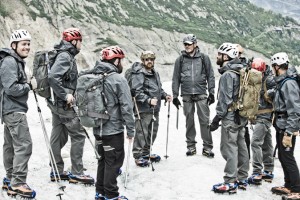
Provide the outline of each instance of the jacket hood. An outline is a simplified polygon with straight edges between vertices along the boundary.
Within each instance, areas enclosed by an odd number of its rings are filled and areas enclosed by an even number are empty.
[[[0,49],[0,59],[8,55],[12,56],[13,57],[19,61],[20,62],[25,63],[25,62],[13,49],[7,48],[4,48]]]
[[[198,45],[195,49],[195,55],[193,56],[194,58],[201,57],[201,53],[199,48]],[[188,57],[192,57],[184,50],[182,50],[181,53],[183,56]]]
[[[234,59],[228,62],[222,67],[218,69],[219,73],[222,74],[229,70],[237,71],[237,73],[240,69],[244,68],[244,66],[241,61],[237,58]]]
[[[100,61],[96,61],[96,63],[94,69],[92,69],[93,73],[106,73],[117,72],[118,74],[118,70],[117,67],[116,67],[112,64],[105,62]]]
[[[59,50],[67,51],[71,54],[75,56],[76,55],[80,52],[78,49],[74,47],[71,43],[64,40],[63,41],[62,39],[60,43],[55,45],[54,48],[54,49]]]
[[[297,77],[298,72],[297,71],[295,67],[291,66],[287,69],[286,73],[275,77],[275,81],[278,83],[285,79],[285,78],[289,77],[293,78]]]
[[[135,62],[134,64],[133,62],[132,68],[133,72],[137,72],[141,70],[143,67],[143,63],[139,62]]]

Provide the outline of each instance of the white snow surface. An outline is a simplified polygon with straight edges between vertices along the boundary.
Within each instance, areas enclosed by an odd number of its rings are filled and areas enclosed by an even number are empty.
[[[216,194],[211,191],[213,185],[219,183],[223,182],[225,161],[220,154],[220,128],[216,131],[212,133],[213,137],[215,158],[211,159],[205,157],[201,155],[202,149],[202,141],[200,135],[199,123],[195,112],[195,121],[197,129],[197,148],[198,154],[191,157],[186,157],[185,119],[182,109],[180,109],[179,116],[179,127],[177,131],[176,126],[176,108],[171,104],[169,123],[169,139],[168,152],[169,158],[165,160],[166,150],[166,145],[168,113],[168,106],[162,106],[160,114],[160,121],[158,135],[153,147],[153,153],[159,154],[162,158],[161,162],[153,164],[156,171],[151,171],[151,167],[142,168],[135,166],[131,151],[129,161],[129,174],[128,178],[127,189],[124,188],[125,173],[127,157],[128,141],[126,138],[124,148],[126,153],[124,163],[122,169],[123,173],[118,179],[119,192],[131,200],[183,200],[188,199],[211,200],[215,199],[222,200],[232,199],[233,200],[262,200],[281,199],[280,196],[272,194],[270,190],[272,186],[278,186],[283,184],[283,172],[279,160],[275,157],[275,167],[274,171],[275,177],[272,183],[263,182],[262,186],[248,186],[247,191],[238,190],[237,194],[230,195],[226,194]],[[29,162],[29,170],[27,182],[37,193],[36,199],[41,200],[52,200],[59,199],[56,195],[60,192],[56,183],[50,181],[49,174],[50,174],[49,159],[43,132],[35,100],[31,91],[28,103],[29,107],[27,115],[28,122],[33,144],[33,152]],[[67,182],[62,182],[66,187],[62,200],[90,200],[94,199],[95,191],[95,186],[87,186],[70,184]],[[90,142],[86,139],[83,158],[84,166],[87,170],[85,173],[90,175],[96,179],[97,161]],[[51,113],[43,98],[38,98],[47,131],[48,137],[50,137],[51,129]],[[62,149],[65,165],[65,170],[70,169],[70,142]],[[5,177],[5,172],[3,164],[3,156],[1,152],[0,157],[0,178]],[[164,82],[163,87],[166,92],[171,94],[171,82]],[[211,111],[210,120],[215,116],[216,103],[210,106]],[[299,164],[299,144],[296,142],[295,156]],[[12,199],[7,196],[5,191],[1,191],[0,199]],[[3,144],[3,125],[0,126],[0,143]],[[87,129],[91,139],[94,143],[94,137],[91,129]],[[275,147],[275,132],[272,127],[273,143]],[[252,172],[252,167],[250,162],[250,166],[249,177]],[[251,129],[249,134],[252,135]]]

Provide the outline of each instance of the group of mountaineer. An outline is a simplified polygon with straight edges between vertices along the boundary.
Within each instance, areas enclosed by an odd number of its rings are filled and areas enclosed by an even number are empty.
[[[239,44],[224,43],[218,48],[217,63],[220,75],[216,113],[210,125],[210,105],[215,102],[215,80],[213,68],[209,57],[201,52],[194,34],[188,34],[183,39],[184,49],[176,60],[173,72],[172,85],[173,96],[163,90],[159,75],[154,67],[156,56],[154,52],[148,50],[141,53],[141,62],[135,62],[125,76],[121,75],[123,69],[122,60],[125,56],[124,52],[119,46],[110,46],[103,49],[99,59],[89,73],[105,75],[103,94],[109,119],[93,128],[98,165],[96,183],[91,176],[84,174],[82,159],[86,132],[81,123],[80,113],[75,111],[77,80],[83,73],[78,73],[75,57],[80,51],[83,38],[81,31],[76,28],[69,28],[63,31],[61,42],[53,47],[57,53],[49,69],[47,79],[54,95],[45,100],[52,113],[52,130],[50,140],[50,148],[54,157],[50,157],[50,181],[65,180],[74,183],[95,184],[96,188],[95,200],[117,200],[128,199],[118,193],[117,178],[125,158],[124,139],[126,133],[129,144],[133,143],[132,153],[137,166],[144,167],[161,160],[160,156],[152,152],[152,146],[157,136],[161,101],[172,102],[178,110],[182,106],[178,96],[181,96],[183,103],[183,111],[186,118],[186,130],[187,156],[196,155],[196,133],[194,115],[196,106],[203,144],[202,155],[214,159],[212,133],[221,126],[221,140],[220,151],[226,161],[224,181],[213,186],[213,191],[217,193],[236,193],[238,189],[246,190],[248,184],[260,185],[263,179],[272,183],[274,165],[271,126],[275,126],[278,155],[284,174],[284,185],[272,188],[272,193],[281,194],[285,200],[300,199],[300,180],[298,167],[294,156],[295,136],[298,135],[300,114],[300,91],[297,81],[298,75],[294,67],[289,66],[288,54],[282,52],[274,54],[271,58],[271,68],[262,58],[255,58],[250,62],[242,56],[243,50]],[[26,116],[28,95],[30,90],[37,92],[39,88],[39,80],[31,75],[25,73],[25,58],[29,55],[31,38],[28,31],[21,29],[13,32],[10,39],[10,48],[0,49],[0,59],[1,118],[4,123],[3,161],[6,173],[2,188],[7,190],[8,195],[32,198],[36,197],[36,192],[26,184],[28,168],[28,162],[32,152],[32,143]],[[250,119],[241,114],[243,108],[240,104],[247,84],[253,70],[258,77],[259,86],[257,107],[257,113]],[[68,140],[69,135],[71,139],[71,172],[65,171],[61,151]],[[249,150],[246,143],[250,145],[246,135],[248,120],[254,125],[251,141],[253,172],[249,178]],[[94,113],[87,113],[94,117],[99,116]]]

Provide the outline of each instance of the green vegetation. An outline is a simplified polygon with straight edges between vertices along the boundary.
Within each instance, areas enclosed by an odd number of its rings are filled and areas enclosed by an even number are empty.
[[[300,32],[300,26],[294,19],[270,12],[257,7],[251,4],[246,0],[183,0],[179,1],[173,0],[151,0],[147,1],[129,0],[104,1],[98,0],[85,0],[96,5],[92,6],[89,4],[84,5],[85,12],[81,11],[82,7],[75,3],[71,7],[65,8],[63,14],[80,21],[87,18],[98,17],[105,21],[121,25],[139,27],[149,29],[154,27],[163,29],[171,32],[175,31],[185,33],[193,33],[201,40],[213,44],[217,47],[224,42],[230,42],[239,43],[247,48],[260,52],[269,57],[273,54],[280,51],[284,51],[288,52],[293,64],[300,64],[299,52]],[[41,2],[37,0],[32,0],[29,4],[37,9],[41,13],[35,15],[47,17]],[[115,41],[100,41],[99,44],[105,43],[113,45]],[[287,25],[299,28],[287,28]],[[34,19],[34,14],[31,10],[30,12]],[[121,13],[126,13],[127,18]],[[4,12],[0,8],[0,13]],[[279,30],[275,31],[278,26]]]
[[[0,2],[0,16],[5,17],[9,16],[9,12],[5,6],[6,5],[2,2]]]

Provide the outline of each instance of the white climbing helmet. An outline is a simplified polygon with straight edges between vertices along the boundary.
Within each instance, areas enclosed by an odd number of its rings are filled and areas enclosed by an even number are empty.
[[[25,40],[29,40],[29,41],[31,40],[31,36],[28,31],[23,29],[18,29],[20,30],[16,30],[11,34],[10,41],[10,45],[14,42],[22,41]]]
[[[236,45],[231,43],[224,43],[218,48],[218,52],[224,54],[228,55],[230,58],[234,58],[238,57],[238,53],[239,53]]]
[[[271,57],[271,62],[272,66],[274,64],[281,65],[287,63],[289,63],[289,60],[288,55],[284,52],[280,52],[275,54]]]

